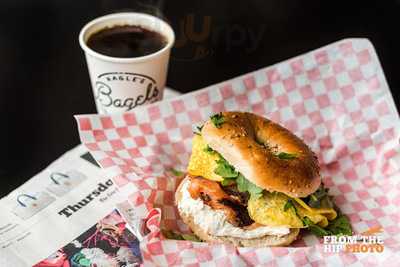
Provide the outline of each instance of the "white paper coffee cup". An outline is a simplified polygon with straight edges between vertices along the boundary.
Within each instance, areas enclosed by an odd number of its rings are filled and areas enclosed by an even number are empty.
[[[80,45],[85,53],[90,77],[98,113],[103,114],[107,114],[128,111],[136,107],[154,102],[162,99],[166,80],[170,51],[173,45],[175,38],[172,28],[164,21],[156,17],[146,14],[140,13],[128,12],[126,13],[116,13],[97,18],[84,26],[80,33],[79,38]],[[158,32],[166,38],[167,44],[160,50],[152,54],[140,57],[128,58],[120,58],[107,56],[96,52],[87,46],[87,41],[91,35],[105,28],[120,25],[136,25],[152,31]]]

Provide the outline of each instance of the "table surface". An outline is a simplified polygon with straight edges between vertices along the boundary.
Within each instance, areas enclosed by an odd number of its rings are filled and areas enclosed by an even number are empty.
[[[172,24],[177,36],[177,42],[172,51],[167,85],[182,92],[189,92],[281,61],[344,38],[355,37],[369,38],[376,48],[398,107],[400,102],[400,74],[400,40],[397,27],[400,8],[400,0],[372,1],[321,1],[279,0],[263,1],[259,0],[239,1],[220,0],[166,1],[161,0],[123,1],[104,0],[100,1],[51,1],[3,0],[0,4],[0,85],[0,116],[1,121],[0,142],[3,153],[0,153],[0,196],[5,194],[24,182],[66,151],[79,143],[74,114],[94,113],[95,109],[85,62],[77,40],[78,34],[82,26],[91,19],[111,12],[133,10],[146,12],[162,16]]]

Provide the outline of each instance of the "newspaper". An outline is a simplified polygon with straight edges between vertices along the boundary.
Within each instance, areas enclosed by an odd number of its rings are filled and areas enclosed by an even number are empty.
[[[127,188],[119,189],[112,179],[108,177],[91,156],[85,147],[81,145],[66,153],[41,172],[34,176],[24,184],[0,200],[0,267],[10,266],[15,267],[24,266],[47,267],[70,266],[138,266],[141,262],[139,244],[141,239],[140,232],[130,227],[131,220],[135,220],[129,209],[125,196],[133,193],[136,189],[133,185]],[[177,95],[173,90],[166,90],[165,98]]]
[[[118,188],[111,179],[103,175],[102,171],[91,158],[83,146],[79,146],[67,153],[29,181],[0,201],[0,266],[61,266],[64,261],[96,262],[98,266],[119,266],[112,263],[117,261],[125,266],[130,266],[140,262],[139,242],[130,229],[124,218],[117,209],[117,205],[125,200]],[[126,191],[135,190],[133,186]]]

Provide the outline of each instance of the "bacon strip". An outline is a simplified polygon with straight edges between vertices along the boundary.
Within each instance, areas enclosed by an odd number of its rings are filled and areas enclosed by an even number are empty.
[[[253,223],[253,220],[249,216],[246,208],[234,197],[232,197],[223,190],[218,182],[213,181],[199,177],[190,177],[190,184],[188,190],[192,198],[197,199],[199,198],[203,200],[205,204],[216,210],[222,210],[225,214],[228,220],[232,225],[241,227],[243,226],[247,226]]]

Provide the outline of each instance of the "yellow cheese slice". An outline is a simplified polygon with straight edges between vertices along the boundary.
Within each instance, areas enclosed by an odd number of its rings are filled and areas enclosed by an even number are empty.
[[[204,140],[200,135],[195,135],[193,139],[192,152],[188,166],[188,174],[195,176],[201,176],[208,179],[216,181],[222,181],[223,179],[222,177],[214,173],[217,166],[216,160],[220,159],[219,158],[219,154],[215,153],[206,152],[207,145]]]
[[[265,192],[263,196],[257,199],[251,198],[248,202],[248,208],[249,216],[256,222],[263,225],[272,226],[285,226],[291,228],[302,228],[303,224],[300,218],[296,214],[292,208],[284,212],[284,207],[289,199],[289,197],[281,193],[274,192],[274,193]]]
[[[300,218],[307,217],[314,223],[322,227],[326,227],[329,223],[328,220],[334,219],[337,215],[335,210],[331,208],[322,208],[318,209],[309,207],[305,202],[300,199],[295,199],[294,204],[297,210],[299,216],[297,216],[293,208],[290,208],[284,211],[284,206],[290,198],[284,194],[275,192],[273,193],[265,192],[263,197],[256,199],[250,199],[248,203],[248,211],[251,218],[256,222],[264,225],[273,226],[285,226],[291,228],[301,228],[305,227]]]
[[[305,217],[305,216],[309,217],[312,222],[321,226],[321,227],[325,227],[329,224],[328,220],[332,220],[336,218],[338,216],[337,215],[336,211],[332,208],[313,208],[307,205],[305,202],[298,198],[294,198],[294,199],[301,208],[297,209],[300,216]]]

